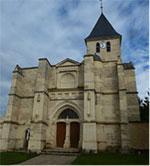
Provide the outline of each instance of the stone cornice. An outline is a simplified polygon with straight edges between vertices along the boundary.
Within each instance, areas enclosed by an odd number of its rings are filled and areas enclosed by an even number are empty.
[[[108,63],[115,62],[117,65],[118,60],[113,60],[109,61],[111,60],[107,61],[103,61],[103,60],[100,62],[104,63]]]
[[[118,91],[114,92],[96,92],[96,94],[97,94],[107,95],[118,94]]]
[[[16,94],[10,93],[7,95],[11,96],[15,96],[19,98],[20,98],[22,97]]]
[[[137,124],[144,123],[149,124],[149,122],[143,122],[139,120],[138,122],[138,120],[134,121],[130,120],[129,123],[129,124],[134,123],[139,123]]]
[[[34,69],[38,69],[38,66],[34,66],[36,67],[30,67],[20,68],[23,70],[29,70]]]
[[[113,124],[117,125],[124,124],[128,124],[127,122],[123,122],[115,121],[117,122],[107,121],[109,122],[103,121],[95,121],[93,120],[89,121],[91,120],[87,121],[89,120],[84,120],[83,123],[93,123],[100,124],[109,125]]]
[[[138,92],[136,91],[128,91],[125,93],[130,94],[138,94]]]
[[[29,99],[34,98],[34,94],[33,96],[21,96],[17,94],[11,94],[11,93],[7,95],[11,96],[15,96],[21,99]],[[45,93],[49,98],[49,94],[45,91],[36,91],[33,93]]]
[[[94,89],[84,89],[84,91],[94,91],[96,94],[96,90]]]
[[[19,122],[10,120],[5,120],[1,123],[3,124],[4,123],[11,123],[12,124],[19,125]]]
[[[96,124],[102,124],[109,125],[113,124],[118,125],[123,124],[127,125],[129,123],[125,122],[96,122]]]
[[[75,88],[73,89],[48,89],[48,92],[67,92],[71,91],[69,92],[74,91],[82,92],[87,91],[93,91],[97,94],[108,95],[119,94],[119,91],[124,91],[126,91],[126,93],[127,94],[138,94],[138,92],[136,91],[127,91],[125,90],[127,89],[119,89],[121,90],[112,92],[98,92],[94,89],[85,89],[84,91],[84,88]],[[15,96],[21,99],[32,99],[35,97],[33,96],[22,96],[15,94],[11,94],[11,93],[7,95],[11,96]],[[35,91],[35,93],[45,93],[49,98],[49,94],[47,92],[43,91]],[[53,100],[66,100],[64,99],[50,99]],[[74,98],[73,100],[77,100],[79,99],[79,100],[82,98]],[[69,99],[71,100],[73,99]]]
[[[7,95],[11,96],[15,96],[21,99],[30,99],[35,97],[33,96],[22,96],[15,94],[11,94],[11,93]]]
[[[76,70],[66,70],[68,71],[64,70],[60,70],[62,71],[59,71],[59,73],[70,72],[79,72]]]
[[[59,100],[61,101],[62,100],[67,102],[69,100],[84,100],[84,97],[78,97],[76,98],[71,98],[63,99],[65,98],[56,99],[58,98],[54,99],[50,99],[50,101],[54,101]]]
[[[21,97],[21,99],[33,99],[35,97],[33,96],[25,96]]]
[[[119,91],[126,91],[128,89],[124,88],[120,88]]]
[[[123,91],[126,91],[127,94],[138,94],[138,92],[136,91],[127,91],[125,90],[128,90],[126,89],[119,89],[121,90],[112,92],[96,92],[96,94],[108,95],[115,94],[119,94],[119,91]]]
[[[117,65],[118,60],[105,60],[105,61],[101,59],[101,60],[97,62],[108,63],[115,62]],[[83,58],[88,57],[93,57],[95,55],[93,54],[87,54],[83,56],[85,57]]]
[[[33,120],[32,119],[31,123],[37,123],[35,124],[40,123],[41,123],[47,126],[48,126],[47,122],[46,122],[42,120],[35,121]]]
[[[84,59],[86,57],[93,57],[93,54],[88,54],[84,55]]]
[[[81,65],[82,64],[75,64],[71,65],[67,65],[61,66],[52,65],[55,66],[57,68],[72,67],[77,67]]]
[[[63,89],[52,88],[54,89],[48,89],[49,92],[64,92],[68,91],[66,92],[71,91],[84,91],[84,88],[82,87],[78,87],[80,88],[75,88],[65,89],[66,88]]]

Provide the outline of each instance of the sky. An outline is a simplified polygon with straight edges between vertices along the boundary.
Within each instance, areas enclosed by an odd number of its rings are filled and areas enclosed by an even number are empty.
[[[51,64],[55,64],[66,58],[71,58],[77,61],[81,62],[86,51],[84,40],[89,34],[94,26],[100,15],[100,4],[99,0],[0,0],[0,116],[4,115],[7,109],[8,95],[11,84],[12,73],[17,63],[22,67],[29,67],[38,66],[38,58],[48,58]],[[135,67],[138,94],[140,98],[144,98],[149,85],[148,79],[149,71],[149,32],[148,30],[149,0],[103,0],[103,12],[106,17],[116,30],[116,31],[122,35],[122,58],[123,62],[128,62],[132,61]]]

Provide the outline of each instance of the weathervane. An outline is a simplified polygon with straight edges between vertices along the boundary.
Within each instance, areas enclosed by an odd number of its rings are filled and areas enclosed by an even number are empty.
[[[101,8],[100,6],[101,10],[101,13],[103,13],[103,4],[102,0],[98,0],[101,2]]]

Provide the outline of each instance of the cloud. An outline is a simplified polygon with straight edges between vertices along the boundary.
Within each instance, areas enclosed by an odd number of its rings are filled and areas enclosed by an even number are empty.
[[[0,87],[1,91],[0,114],[5,112],[8,99],[7,93],[8,94],[11,82],[11,74],[16,64],[18,64],[23,67],[36,66],[38,65],[38,58],[45,57],[49,59],[50,63],[54,64],[68,57],[81,62],[86,51],[84,40],[89,34],[96,22],[100,14],[100,5],[99,0],[21,0],[1,0],[0,3],[0,35],[0,75]],[[112,24],[117,31],[123,36],[122,45],[122,58],[124,62],[132,61],[136,67],[137,85],[140,97],[144,97],[145,92],[148,87],[148,65],[148,4],[148,0],[128,0],[124,1],[120,0],[104,0],[104,14]]]

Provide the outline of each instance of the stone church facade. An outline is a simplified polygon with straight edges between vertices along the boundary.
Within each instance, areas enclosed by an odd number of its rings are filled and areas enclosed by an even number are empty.
[[[45,149],[49,149],[62,148],[67,149],[74,148],[89,151],[98,151],[110,149],[114,149],[127,150],[132,148],[131,143],[130,123],[134,121],[139,121],[139,110],[135,77],[135,71],[132,63],[123,63],[121,59],[121,42],[122,36],[116,32],[103,13],[102,13],[89,36],[84,40],[87,48],[87,52],[81,63],[68,58],[55,65],[51,65],[49,61],[45,58],[41,58],[37,67],[21,68],[18,64],[13,71],[12,82],[9,94],[8,109],[6,115],[0,120],[0,137],[1,141],[0,148],[2,150],[27,149],[33,151],[41,151]]]

